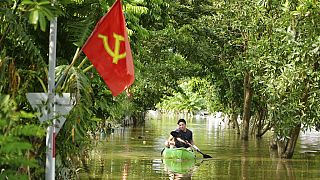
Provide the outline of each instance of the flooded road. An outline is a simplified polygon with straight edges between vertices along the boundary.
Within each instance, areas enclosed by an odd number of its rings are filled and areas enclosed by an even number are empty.
[[[187,119],[187,127],[193,131],[196,145],[200,148],[203,153],[211,155],[213,158],[207,159],[203,159],[201,154],[197,153],[197,158],[195,162],[185,162],[165,163],[160,155],[160,153],[164,146],[164,141],[169,137],[169,132],[177,127],[176,123],[177,119],[163,118],[159,119],[148,119],[143,127],[135,128],[116,128],[113,134],[108,134],[106,137],[94,142],[94,148],[89,154],[89,158],[84,162],[79,175],[80,179],[202,179],[268,179],[272,180],[277,179],[320,179],[320,133],[315,131],[308,132],[300,135],[293,159],[287,160],[282,160],[274,157],[273,153],[269,149],[269,141],[271,138],[271,133],[259,139],[252,137],[246,142],[242,141],[235,131],[226,126],[220,119],[210,118]]]

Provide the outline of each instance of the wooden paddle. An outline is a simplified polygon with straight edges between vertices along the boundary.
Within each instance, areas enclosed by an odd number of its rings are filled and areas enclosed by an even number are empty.
[[[197,146],[193,145],[192,146],[195,150],[196,148],[196,151],[203,155],[203,158],[212,158],[210,155],[206,154],[205,154],[202,152],[200,150]],[[170,135],[171,134],[174,138],[180,138],[181,136],[181,134],[179,132],[175,131],[171,131]],[[187,144],[189,143],[183,140],[185,144]]]

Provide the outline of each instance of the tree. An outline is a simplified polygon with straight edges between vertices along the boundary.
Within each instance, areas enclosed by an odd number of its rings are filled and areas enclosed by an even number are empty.
[[[256,90],[266,98],[267,110],[267,117],[270,123],[275,129],[275,140],[277,143],[279,157],[286,158],[292,158],[295,146],[300,130],[305,130],[315,125],[319,116],[317,106],[319,97],[318,82],[317,80],[319,76],[318,63],[319,52],[316,46],[319,35],[319,28],[312,25],[320,21],[319,17],[315,15],[319,12],[319,3],[314,1],[284,2],[263,1],[258,15],[265,30],[256,38],[252,40],[251,53],[257,57],[257,60],[251,62],[255,76],[255,86],[260,88]]]

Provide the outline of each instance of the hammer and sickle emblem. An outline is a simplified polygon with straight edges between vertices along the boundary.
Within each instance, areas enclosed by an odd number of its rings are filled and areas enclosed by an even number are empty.
[[[120,41],[125,41],[124,37],[115,33],[113,33],[113,37],[115,38],[115,47],[113,52],[108,43],[108,37],[104,35],[100,34],[97,36],[103,40],[103,44],[106,51],[112,58],[113,56],[113,63],[116,64],[117,64],[119,60],[126,57],[126,52],[120,54]]]

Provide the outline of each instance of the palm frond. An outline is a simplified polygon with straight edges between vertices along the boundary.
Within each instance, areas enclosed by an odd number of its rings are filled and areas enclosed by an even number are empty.
[[[18,19],[22,18],[17,15],[12,13],[11,11],[7,10],[4,15],[4,20],[3,24],[7,24],[7,28],[8,33],[3,35],[5,35],[4,40],[4,47],[7,51],[6,52],[11,55],[14,59],[18,59],[22,57],[27,57],[31,59],[31,62],[44,63],[41,65],[45,65],[44,59],[42,57],[39,47],[35,41],[32,35],[30,35],[28,31],[28,27],[26,26],[27,22],[27,18]],[[12,49],[8,49],[9,47],[14,48]],[[16,46],[12,46],[13,43]]]
[[[84,99],[82,100],[86,102],[91,105],[91,96],[92,90],[90,81],[86,75],[82,72],[82,70],[76,67],[71,67],[69,71],[68,70],[68,75],[66,75],[65,80],[60,90],[62,92],[69,92],[75,94],[77,98],[78,102],[80,97]],[[62,76],[64,72],[67,67],[66,65],[61,65],[63,66],[58,66],[56,69],[56,77],[58,80]]]
[[[89,21],[90,18],[87,18],[87,19],[76,22],[71,22],[71,23],[67,25],[70,32],[70,39],[73,43],[74,44],[78,47],[80,47],[84,44],[86,40],[89,36],[91,34],[92,28],[94,24],[92,21]]]

